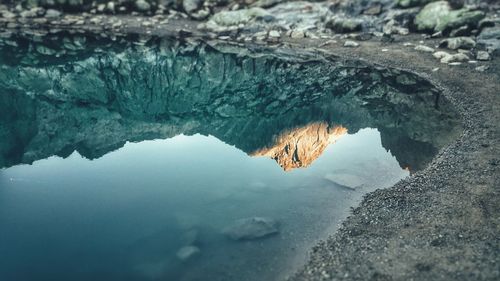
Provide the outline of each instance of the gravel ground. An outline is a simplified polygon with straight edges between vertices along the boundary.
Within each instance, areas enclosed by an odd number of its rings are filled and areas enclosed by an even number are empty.
[[[500,97],[500,57],[480,64],[490,68],[483,72],[476,71],[477,64],[466,64],[455,66],[441,64],[429,53],[415,51],[413,47],[406,47],[399,38],[390,43],[383,43],[378,40],[361,41],[359,47],[351,48],[343,47],[343,41],[333,42],[326,39],[283,39],[274,40],[271,47],[276,49],[285,48],[296,50],[305,50],[347,61],[357,59],[385,67],[394,67],[413,72],[426,78],[442,89],[445,95],[456,107],[463,118],[464,130],[460,138],[441,151],[427,168],[390,188],[368,194],[338,231],[312,249],[309,262],[292,275],[289,280],[500,280],[500,208],[498,192],[500,155],[499,151]],[[76,27],[72,24],[39,24],[37,28],[84,30],[103,33],[107,30],[109,36],[117,32],[183,37],[189,36],[213,39],[213,35],[196,31],[196,24],[187,20],[174,20],[145,28],[138,18],[122,16],[118,18],[128,26],[117,31],[110,24],[93,25],[85,23]],[[419,43],[420,35],[404,36],[404,42]],[[0,22],[0,26],[14,29],[19,27]]]

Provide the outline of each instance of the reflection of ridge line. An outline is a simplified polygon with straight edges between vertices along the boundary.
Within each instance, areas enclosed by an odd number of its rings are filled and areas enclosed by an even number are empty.
[[[326,122],[315,122],[304,126],[287,130],[274,138],[274,142],[271,146],[257,150],[248,154],[251,156],[266,156],[275,160],[286,172],[296,168],[306,167],[312,164],[324,151],[329,144],[334,143],[341,137],[347,133],[347,129],[341,126],[337,126],[332,129]]]

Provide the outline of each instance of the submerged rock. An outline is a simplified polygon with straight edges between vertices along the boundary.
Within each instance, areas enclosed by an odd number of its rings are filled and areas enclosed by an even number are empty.
[[[260,217],[253,217],[251,218],[241,219],[236,221],[234,224],[224,229],[223,232],[226,236],[233,240],[250,240],[262,238],[271,235],[275,234],[279,232],[279,225],[277,221],[270,218]]]
[[[365,181],[361,178],[357,176],[352,174],[340,173],[332,173],[324,176],[325,179],[335,184],[352,189],[358,188],[365,184]]]
[[[183,247],[177,251],[176,255],[178,259],[184,262],[187,261],[200,253],[200,249],[198,247],[194,246],[186,246],[184,247]]]

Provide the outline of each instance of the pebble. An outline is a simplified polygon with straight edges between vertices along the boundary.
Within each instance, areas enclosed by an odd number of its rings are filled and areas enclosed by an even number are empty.
[[[417,51],[424,52],[428,52],[430,53],[436,51],[432,48],[424,45],[417,45],[414,49]]]
[[[474,69],[479,72],[483,72],[489,69],[489,67],[484,65],[480,66],[479,66]]]
[[[275,30],[271,30],[269,33],[269,37],[272,38],[279,38],[281,35],[279,31]]]
[[[345,42],[343,46],[346,47],[358,47],[359,45],[360,44],[354,41],[349,40],[345,41]]]
[[[486,61],[490,60],[490,56],[488,52],[484,51],[478,51],[476,57],[476,59],[482,61]]]

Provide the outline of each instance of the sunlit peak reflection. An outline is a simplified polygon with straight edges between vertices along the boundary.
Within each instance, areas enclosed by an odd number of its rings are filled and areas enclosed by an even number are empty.
[[[334,143],[341,137],[347,133],[347,129],[341,126],[330,127],[326,122],[319,122],[310,124],[306,126],[293,129],[286,131],[275,137],[273,146],[260,149],[250,154],[252,156],[266,156],[275,160],[286,172],[296,168],[306,167],[313,163],[324,151],[329,144]]]

